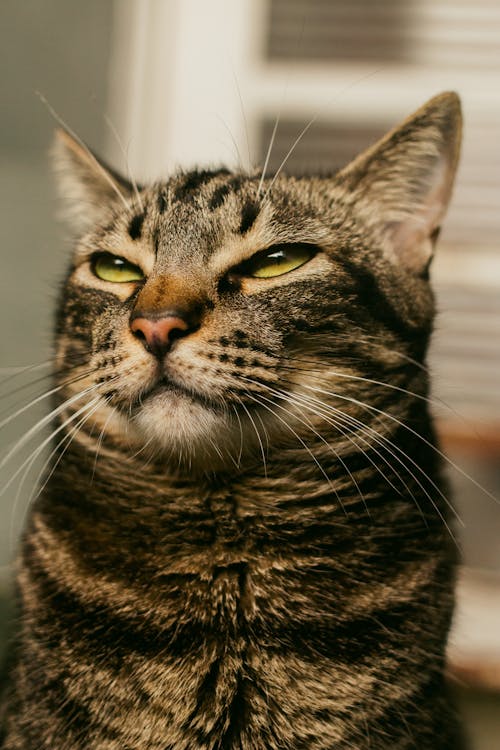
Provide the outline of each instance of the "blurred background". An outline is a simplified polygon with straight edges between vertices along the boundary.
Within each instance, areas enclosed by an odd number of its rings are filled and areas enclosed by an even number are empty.
[[[288,172],[338,167],[437,92],[453,88],[463,97],[465,137],[458,183],[432,271],[440,310],[431,355],[435,397],[444,403],[435,409],[445,450],[459,470],[450,466],[450,476],[463,526],[460,531],[464,559],[456,620],[450,647],[451,670],[473,735],[474,750],[492,750],[500,746],[500,506],[478,484],[500,499],[500,4],[499,0],[176,0],[0,0],[1,121],[0,132],[1,291],[3,334],[0,343],[0,422],[49,387],[45,369],[20,369],[49,360],[53,305],[68,253],[63,227],[56,223],[57,205],[47,154],[56,122],[40,95],[77,134],[114,166],[140,180],[164,176],[177,167],[224,163],[243,170],[264,162],[275,130],[267,171],[272,174],[285,158]],[[1,466],[0,488],[0,583],[4,624],[8,619],[10,566],[25,509],[45,457],[43,428]],[[49,404],[43,399],[0,429],[1,451],[3,455],[45,414]]]

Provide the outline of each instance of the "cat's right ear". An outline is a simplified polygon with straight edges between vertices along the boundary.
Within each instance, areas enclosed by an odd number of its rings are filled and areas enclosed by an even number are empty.
[[[114,205],[118,202],[127,205],[133,187],[123,178],[98,159],[85,144],[60,127],[56,131],[52,151],[52,157],[63,207],[63,214],[76,234],[82,234],[97,223],[105,219]]]
[[[374,229],[386,256],[412,273],[425,276],[432,257],[436,239],[450,199],[459,156],[461,136],[461,119],[460,100],[454,92],[445,92],[430,100],[373,146],[369,148],[336,175],[363,215],[364,221]]]

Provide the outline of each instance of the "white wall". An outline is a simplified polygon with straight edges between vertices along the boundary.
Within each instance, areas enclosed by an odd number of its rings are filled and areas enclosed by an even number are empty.
[[[248,168],[254,146],[251,123],[253,108],[246,99],[250,72],[256,58],[252,32],[262,8],[261,0],[136,0],[116,0],[114,5],[115,29],[110,77],[110,113],[126,147],[130,167],[138,177],[158,177],[178,167],[223,163]],[[117,162],[124,160],[112,138],[109,143],[110,153]]]

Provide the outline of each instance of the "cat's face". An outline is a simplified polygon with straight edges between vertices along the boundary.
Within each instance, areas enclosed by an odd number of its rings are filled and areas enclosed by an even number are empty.
[[[264,442],[296,441],[323,428],[326,414],[320,404],[340,406],[351,420],[359,417],[357,401],[366,399],[366,378],[406,384],[404,364],[424,356],[432,315],[432,300],[425,276],[435,235],[448,200],[458,152],[459,114],[456,96],[444,95],[433,100],[405,124],[334,177],[293,179],[282,175],[259,186],[260,176],[233,175],[227,171],[184,173],[140,192],[103,168],[64,133],[58,142],[64,189],[78,211],[79,235],[58,316],[57,363],[65,375],[83,374],[64,389],[72,397],[85,389],[95,407],[91,418],[101,430],[129,442],[132,449],[147,445],[155,452],[205,466],[238,463],[244,455],[267,450]]]

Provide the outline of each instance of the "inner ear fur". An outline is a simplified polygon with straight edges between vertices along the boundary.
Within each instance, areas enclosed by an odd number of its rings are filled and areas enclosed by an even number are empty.
[[[451,196],[460,150],[462,123],[460,101],[455,92],[445,92],[431,99],[402,123],[365,151],[338,173],[338,178],[351,195],[353,201],[362,213],[363,217],[378,233],[386,255],[416,274],[425,273],[432,257],[434,245]]]

